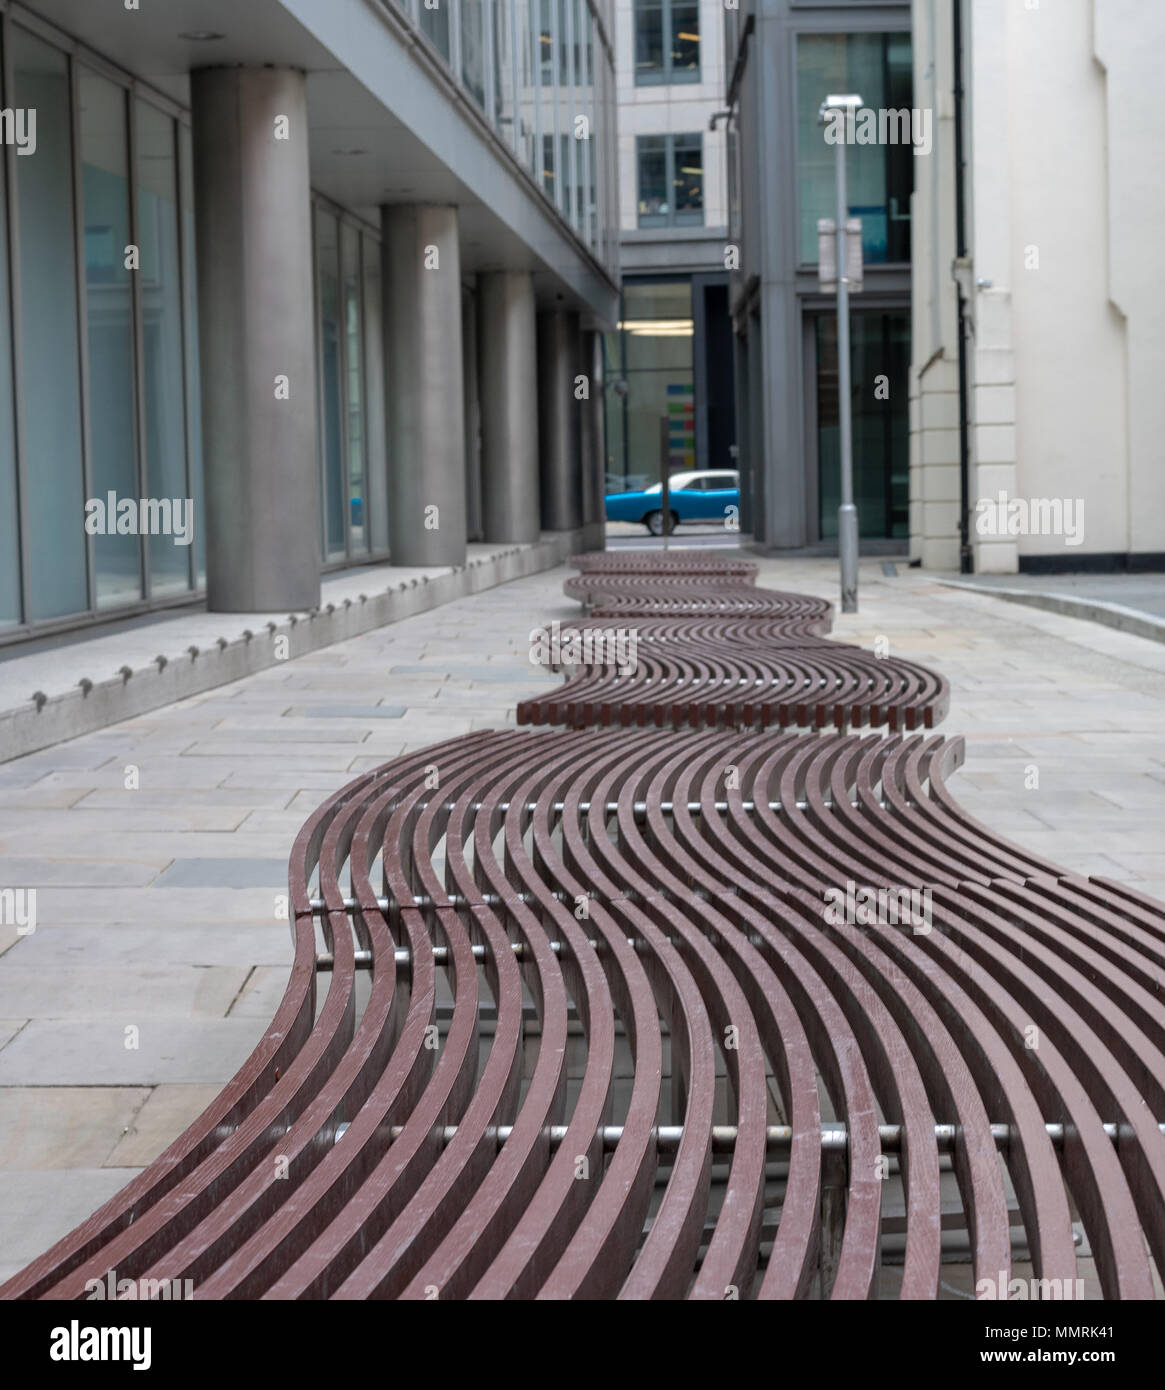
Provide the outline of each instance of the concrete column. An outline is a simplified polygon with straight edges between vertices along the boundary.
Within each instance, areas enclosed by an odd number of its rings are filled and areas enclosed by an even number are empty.
[[[579,372],[579,327],[577,314],[561,310],[555,310],[538,316],[538,409],[541,470],[541,519],[543,528],[549,530],[572,530],[582,525],[582,489],[580,464],[579,411],[574,392],[574,381]]]
[[[580,455],[583,495],[583,524],[588,528],[588,544],[602,548],[605,540],[605,479],[606,467],[603,364],[601,336],[596,332],[587,330],[581,334],[582,357],[580,370],[588,377],[589,399],[578,403],[580,411]]]
[[[202,411],[205,469],[208,606],[214,611],[286,611],[316,607],[320,598],[320,536],[313,275],[306,86],[303,72],[276,68],[210,68],[191,73]]]
[[[467,526],[461,283],[457,208],[450,206],[392,206],[382,207],[382,238],[386,393],[389,427],[389,517],[391,562],[409,566],[459,565],[465,562]]]
[[[478,324],[481,420],[482,424],[482,494],[485,541],[490,542],[530,543],[538,539],[541,527],[539,461],[538,382],[539,373],[533,276],[525,272],[489,272],[478,276],[479,305]]]

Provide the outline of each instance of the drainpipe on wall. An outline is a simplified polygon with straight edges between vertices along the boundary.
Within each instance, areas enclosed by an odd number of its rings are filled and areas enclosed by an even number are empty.
[[[967,303],[964,287],[970,271],[967,255],[965,193],[964,109],[962,0],[952,0],[953,6],[956,228],[956,247],[955,276],[957,307],[959,407],[960,549],[960,573],[973,574],[973,554],[970,542],[969,475],[970,460],[967,331]]]

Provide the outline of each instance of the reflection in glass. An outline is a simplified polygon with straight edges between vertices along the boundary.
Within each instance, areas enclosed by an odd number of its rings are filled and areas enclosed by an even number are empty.
[[[429,9],[422,1],[419,10],[420,27],[447,61],[450,56],[450,32],[448,6],[440,3],[436,8]]]
[[[21,378],[27,494],[29,591],[27,595],[27,619],[40,620],[82,612],[88,607],[81,430],[69,85],[65,56],[14,25],[10,31],[15,84],[13,103],[17,109],[37,109],[37,154],[14,160],[18,178]]]
[[[330,560],[344,558],[346,554],[345,497],[343,445],[340,298],[338,265],[339,243],[337,218],[320,207],[316,217],[316,248],[319,288],[322,451],[325,535],[325,557]]]
[[[125,90],[82,66],[79,75],[81,147],[88,340],[92,489],[95,497],[104,500],[111,491],[120,499],[141,497],[137,463],[133,274],[125,265],[125,249],[131,242],[127,104]],[[93,539],[98,607],[134,602],[142,598],[142,549],[139,535],[96,534]]]
[[[184,321],[186,330],[187,396],[187,421],[191,490],[195,505],[194,568],[196,587],[206,587],[206,545],[200,384],[199,335],[198,328],[192,138],[189,126],[179,125],[183,211],[182,240],[184,299]]]
[[[10,334],[4,331],[0,336],[0,628],[19,623],[22,619],[17,477],[12,379],[11,342]],[[9,324],[11,312],[8,275],[8,231],[6,218],[0,216],[0,323]],[[0,207],[7,206],[6,166],[0,159]]]
[[[543,134],[542,139],[543,158],[542,179],[543,188],[552,201],[556,199],[555,188],[555,175],[554,138],[553,134]]]
[[[637,84],[649,80],[662,81],[664,73],[663,29],[663,9],[662,0],[636,0],[634,9],[635,51],[635,72]]]
[[[347,429],[350,547],[353,552],[368,550],[367,521],[368,502],[366,487],[361,286],[359,234],[351,225],[341,224],[344,305]]]
[[[702,134],[689,135],[678,135],[673,138],[674,158],[673,185],[675,192],[675,220],[677,225],[703,222],[703,191]]]
[[[484,47],[484,0],[460,0],[460,28],[462,80],[480,107],[485,108],[484,74],[485,70]]]
[[[902,539],[908,535],[909,451],[908,403],[901,392],[884,401],[857,385],[887,374],[892,380],[904,379],[910,361],[910,327],[907,313],[857,312],[851,318],[852,379],[855,384],[852,401],[854,488],[861,537]],[[821,537],[836,538],[840,492],[840,437],[838,391],[838,353],[836,316],[816,315],[818,430],[818,460]]]
[[[184,402],[184,363],[178,223],[176,136],[174,120],[140,99],[136,103],[140,273],[145,390],[145,433],[148,494],[153,499],[188,500]],[[190,588],[191,545],[177,544],[175,535],[153,535],[148,539],[151,596]]]
[[[518,155],[523,165],[538,176],[537,109],[537,73],[534,50],[537,37],[536,0],[515,0],[515,12],[517,31],[516,63],[518,98]]]
[[[694,81],[699,79],[700,63],[699,9],[697,4],[672,3],[670,7],[670,82]]]
[[[695,468],[693,333],[691,282],[655,280],[625,283],[618,345],[608,347],[608,362],[623,364],[612,376],[624,375],[628,389],[621,406],[608,402],[608,423],[617,409],[622,416],[614,438],[622,443],[623,457],[611,460],[611,471],[626,476],[633,487],[660,480],[662,418],[668,419],[669,457],[671,471]]]
[[[494,39],[493,43],[494,83],[492,120],[503,140],[522,156],[522,151],[518,149],[515,116],[515,75],[513,50],[514,32],[514,0],[495,0],[493,7]]]
[[[700,73],[699,5],[691,0],[633,0],[635,81],[639,86],[699,81]]]
[[[670,212],[667,182],[667,136],[641,136],[637,138],[639,195],[638,200],[639,225],[652,225],[652,220],[666,221]]]
[[[820,103],[830,92],[856,92],[867,111],[909,111],[912,105],[911,41],[909,33],[852,34],[800,35],[797,43],[798,139],[798,186],[800,213],[800,257],[802,264],[817,264],[817,220],[836,216],[835,177],[836,145],[826,142],[826,128],[817,122]],[[859,128],[854,124],[854,143],[846,146],[846,167],[850,215],[862,218],[863,255],[868,263],[907,263],[910,258],[910,205],[914,174],[913,146],[909,143],[858,144]]]
[[[371,550],[383,554],[388,548],[387,468],[391,465],[387,455],[382,319],[383,315],[381,253],[380,243],[366,234],[363,238],[364,323],[365,327],[367,392],[366,397],[367,470],[368,478],[367,515],[365,524]]]

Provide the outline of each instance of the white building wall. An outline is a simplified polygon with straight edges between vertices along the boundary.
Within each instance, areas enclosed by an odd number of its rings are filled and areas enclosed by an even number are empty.
[[[912,201],[912,367],[910,377],[910,554],[928,568],[951,570],[959,567],[959,485],[958,374],[956,293],[950,270],[955,244],[953,67],[950,7],[946,0],[916,0],[913,9],[913,53],[916,102],[933,111],[933,155],[915,159],[915,190]]]
[[[700,0],[700,82],[637,86],[635,82],[633,0],[615,0],[615,41],[619,134],[620,226],[623,231],[636,231],[638,202],[636,136],[701,132],[703,136],[705,227],[726,228],[728,219],[724,124],[713,132],[708,129],[710,115],[722,108],[727,82],[724,70],[723,0]]]
[[[1083,499],[1081,544],[1068,547],[1064,535],[991,536],[970,528],[977,572],[1012,572],[1023,557],[1052,557],[1070,566],[1074,555],[1165,551],[1165,470],[1159,461],[1165,430],[1165,296],[1157,251],[1165,221],[1165,111],[1156,93],[1158,57],[1165,48],[1165,7],[1132,0],[1063,0],[1031,6],[1020,0],[974,0],[963,7],[967,17],[967,207],[971,268],[970,401],[970,498]],[[914,206],[914,332],[911,425],[911,547],[925,565],[952,569],[957,562],[957,336],[951,267],[955,252],[953,132],[949,107],[953,69],[950,0],[915,0],[915,74],[919,101],[937,100],[935,155],[920,167]]]
[[[1128,549],[1133,553],[1165,553],[1165,286],[1162,257],[1165,223],[1165,108],[1161,92],[1161,58],[1165,51],[1165,5],[1137,0],[1093,0],[1094,54],[1104,73],[1103,118],[1108,152],[1106,241],[1108,293],[1125,329],[1126,447],[1128,461],[1126,487]]]

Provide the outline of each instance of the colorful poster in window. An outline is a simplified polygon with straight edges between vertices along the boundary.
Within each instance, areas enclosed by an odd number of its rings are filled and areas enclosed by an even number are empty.
[[[669,452],[670,466],[673,471],[695,470],[695,411],[694,384],[689,383],[669,383],[667,387],[667,408],[669,420]]]

